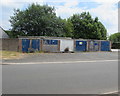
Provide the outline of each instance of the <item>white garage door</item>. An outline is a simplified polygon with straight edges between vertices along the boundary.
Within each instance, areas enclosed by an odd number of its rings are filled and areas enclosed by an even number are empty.
[[[64,40],[60,40],[60,51],[62,51],[62,52],[67,48],[69,48],[69,51],[74,51],[74,41],[72,40],[68,40],[64,39],[66,40],[62,39]]]

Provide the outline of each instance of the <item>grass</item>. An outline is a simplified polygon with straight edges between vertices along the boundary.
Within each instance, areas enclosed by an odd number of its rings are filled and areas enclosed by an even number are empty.
[[[34,53],[25,53],[12,51],[0,51],[0,59],[19,59],[29,55],[33,55],[37,53],[39,54],[40,53],[45,53],[43,51],[39,51]]]
[[[22,57],[23,53],[19,52],[9,51],[0,51],[0,59],[18,59]]]

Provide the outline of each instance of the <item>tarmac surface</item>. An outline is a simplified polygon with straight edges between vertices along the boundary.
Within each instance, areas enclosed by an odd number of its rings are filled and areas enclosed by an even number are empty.
[[[31,55],[25,58],[17,60],[3,60],[2,72],[3,76],[2,75],[3,85],[3,94],[107,94],[116,93],[118,90],[118,52],[85,52],[81,53],[53,53],[37,54]]]

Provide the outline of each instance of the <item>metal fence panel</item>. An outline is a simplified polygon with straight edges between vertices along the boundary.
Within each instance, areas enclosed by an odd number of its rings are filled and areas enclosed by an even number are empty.
[[[22,39],[22,52],[28,52],[28,48],[30,47],[30,40],[28,39]]]
[[[87,49],[87,41],[76,41],[75,50],[78,51],[86,51]]]
[[[111,47],[110,49],[110,41],[101,41],[101,51],[110,51]]]
[[[32,39],[32,41],[31,48],[35,51],[39,51],[40,49],[40,40],[38,39]]]

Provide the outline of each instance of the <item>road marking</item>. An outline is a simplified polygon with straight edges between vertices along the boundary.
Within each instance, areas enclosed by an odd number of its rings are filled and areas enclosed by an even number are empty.
[[[104,93],[102,94],[111,94],[118,93],[118,91],[113,91]]]
[[[56,62],[35,62],[21,63],[4,63],[6,62],[2,63],[3,65],[6,64],[19,64],[17,65],[22,64],[20,65],[24,64],[22,65],[27,64],[65,64],[69,63],[67,64],[72,63],[86,63],[99,62],[110,62],[119,61],[117,60],[93,60],[89,61],[70,61],[58,62],[60,61]]]

